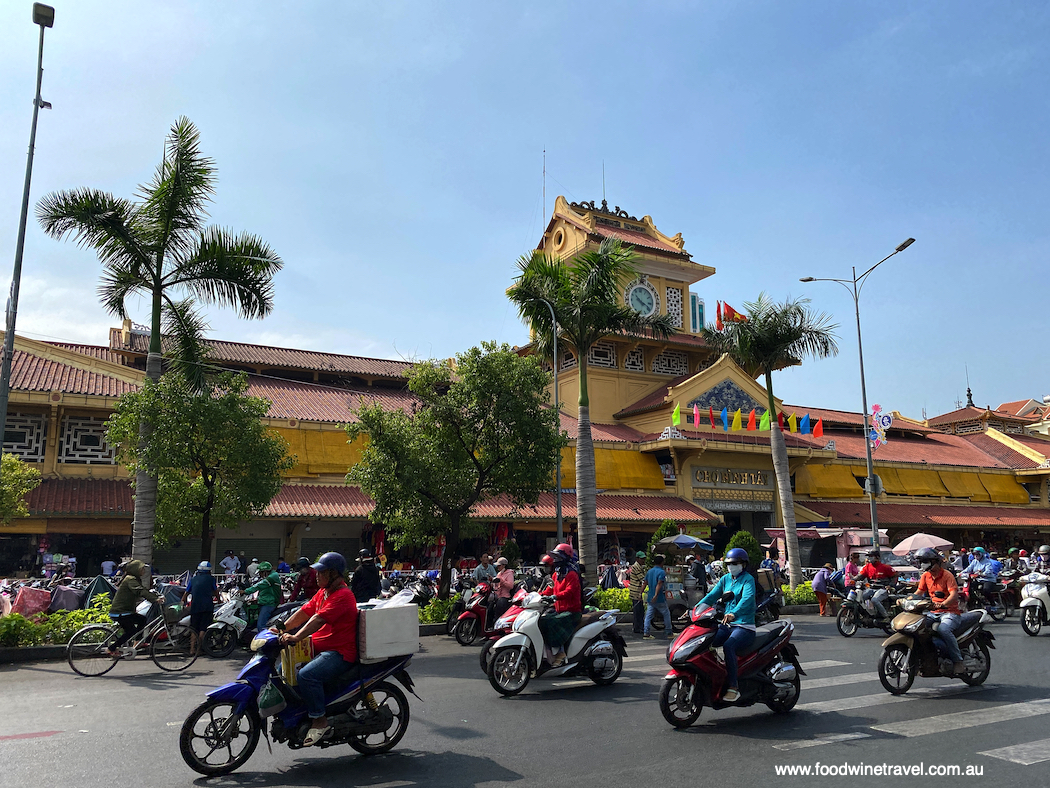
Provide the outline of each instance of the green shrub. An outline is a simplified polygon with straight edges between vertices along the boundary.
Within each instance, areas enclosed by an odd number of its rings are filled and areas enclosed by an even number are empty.
[[[817,604],[818,601],[815,594],[812,589],[811,582],[807,581],[797,586],[794,592],[791,592],[789,585],[782,585],[785,606],[790,605],[796,605]]]
[[[457,594],[446,600],[442,600],[435,598],[427,605],[419,610],[419,620],[421,624],[444,623],[448,616],[455,602],[461,598],[461,594]]]
[[[630,612],[632,608],[629,598],[629,593],[628,589],[599,589],[592,598],[591,605],[603,610],[613,610],[617,609],[623,612]]]
[[[0,619],[0,646],[7,647],[12,647],[36,645],[41,642],[43,635],[43,627],[27,619],[19,614],[11,614]]]
[[[99,623],[111,623],[108,613],[110,608],[110,599],[103,595],[95,598],[90,609],[35,615],[31,621],[16,613],[0,619],[0,646],[11,647],[21,647],[45,644],[58,645],[65,645],[77,631],[88,624]]]
[[[726,552],[731,549],[739,547],[743,549],[747,552],[750,566],[755,569],[758,568],[762,560],[761,546],[755,537],[747,531],[739,531],[732,536],[727,545]]]

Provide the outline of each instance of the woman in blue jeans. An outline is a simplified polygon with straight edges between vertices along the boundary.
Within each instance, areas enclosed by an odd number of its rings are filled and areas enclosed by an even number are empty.
[[[747,553],[743,548],[732,548],[726,555],[723,561],[729,573],[722,576],[712,590],[698,604],[713,605],[728,592],[733,598],[725,606],[726,612],[713,641],[713,646],[723,646],[727,676],[726,685],[722,698],[725,702],[736,702],[740,696],[738,688],[738,651],[754,642],[756,635],[755,619],[756,589],[754,577],[746,571],[749,561]]]

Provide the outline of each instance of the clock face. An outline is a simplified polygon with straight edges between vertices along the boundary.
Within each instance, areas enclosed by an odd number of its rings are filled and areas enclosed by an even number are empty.
[[[631,290],[629,296],[629,303],[632,308],[643,316],[650,316],[655,310],[655,298],[648,288],[638,285]]]

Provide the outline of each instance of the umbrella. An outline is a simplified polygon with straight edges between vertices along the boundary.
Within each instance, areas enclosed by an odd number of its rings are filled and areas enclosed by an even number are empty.
[[[954,543],[940,537],[924,533],[917,533],[903,540],[892,549],[893,554],[903,556],[911,552],[928,547],[936,549],[948,547],[952,547]]]
[[[675,536],[662,539],[657,542],[657,547],[691,550],[700,549],[711,552],[714,549],[712,544],[703,540],[684,534],[680,534]]]

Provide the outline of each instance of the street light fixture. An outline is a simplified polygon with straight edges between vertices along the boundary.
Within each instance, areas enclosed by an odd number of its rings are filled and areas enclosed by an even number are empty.
[[[33,3],[32,22],[40,27],[39,39],[37,79],[30,139],[13,274],[7,308],[2,361],[0,365],[0,434],[5,434],[15,333],[16,319],[29,199],[39,108],[51,109],[51,104],[41,99],[43,45],[45,28],[53,28],[55,12],[54,8],[40,3]]]
[[[555,313],[551,303],[543,299],[538,299],[543,303],[548,306],[552,319],[553,347],[553,376],[555,408],[558,414],[559,422],[558,429],[560,435],[560,403],[558,397],[558,367],[559,361],[557,349],[557,323]],[[557,459],[556,474],[556,508],[557,530],[557,544],[563,543],[562,489],[561,462],[561,451],[559,450]]]
[[[859,296],[867,277],[880,265],[894,255],[905,250],[915,242],[915,238],[908,238],[896,247],[893,252],[865,271],[858,278],[855,266],[852,268],[853,278],[849,280],[841,279],[805,277],[798,280],[805,283],[814,282],[834,282],[843,285],[853,298],[855,304],[861,384],[864,431],[863,435],[866,452],[867,482],[866,487],[869,499],[872,536],[872,546],[877,549],[879,545],[878,525],[875,496],[876,489],[871,446],[869,438],[870,430],[866,393],[859,307]]]

